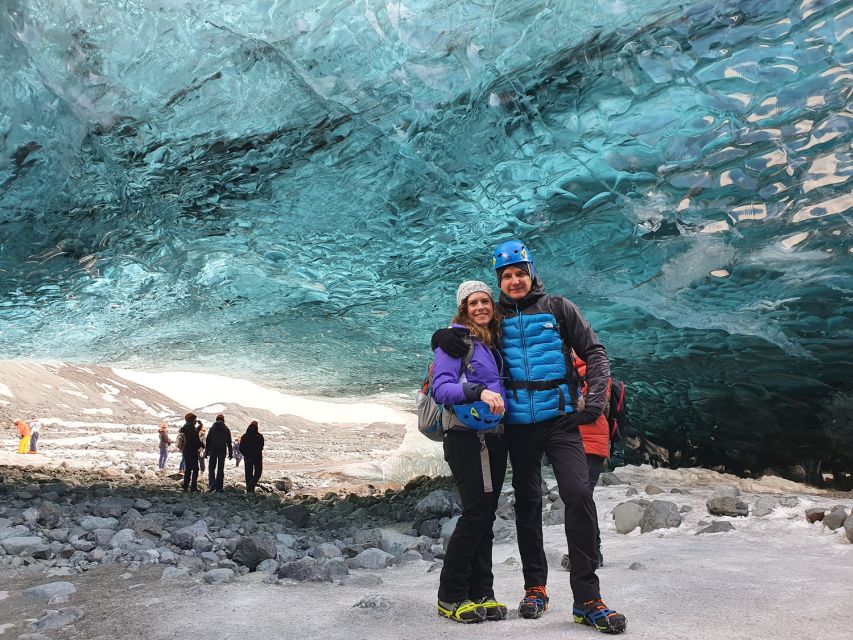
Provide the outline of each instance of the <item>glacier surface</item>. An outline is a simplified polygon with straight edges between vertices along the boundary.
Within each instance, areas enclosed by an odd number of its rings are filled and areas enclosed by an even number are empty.
[[[252,377],[316,395],[411,390],[429,356],[428,335],[452,315],[454,289],[461,279],[489,278],[489,248],[510,236],[527,240],[548,290],[569,296],[583,309],[609,350],[615,372],[631,384],[635,431],[626,443],[626,458],[676,466],[695,463],[755,474],[769,467],[794,477],[853,469],[853,171],[851,94],[853,90],[853,1],[807,0],[513,2],[204,0],[5,0],[0,15],[0,357],[104,362],[126,367],[193,369]]]

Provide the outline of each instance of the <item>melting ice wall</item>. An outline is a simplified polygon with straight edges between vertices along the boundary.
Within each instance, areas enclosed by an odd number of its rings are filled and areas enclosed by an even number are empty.
[[[411,389],[428,356],[428,335],[452,315],[452,292],[460,279],[488,278],[489,247],[513,235],[528,240],[548,289],[574,298],[600,333],[618,374],[631,383],[635,432],[626,455],[671,464],[701,464],[757,473],[770,465],[788,474],[850,468],[853,457],[851,169],[852,3],[806,0],[511,2],[328,2],[128,0],[61,3],[50,0],[6,0],[0,14],[0,355],[203,369],[282,382],[292,389],[326,393]]]

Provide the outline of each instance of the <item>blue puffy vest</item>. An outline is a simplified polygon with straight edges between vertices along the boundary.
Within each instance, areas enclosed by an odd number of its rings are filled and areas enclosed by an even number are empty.
[[[529,424],[545,421],[573,411],[573,399],[576,394],[576,385],[570,381],[562,348],[563,343],[555,317],[550,313],[521,314],[502,319],[502,353],[509,379],[507,385],[507,408],[506,423],[511,424]]]

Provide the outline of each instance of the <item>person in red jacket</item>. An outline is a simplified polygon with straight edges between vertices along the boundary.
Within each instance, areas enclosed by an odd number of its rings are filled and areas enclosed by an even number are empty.
[[[588,469],[588,480],[591,492],[593,491],[604,468],[605,461],[610,458],[610,447],[609,428],[607,417],[603,414],[599,414],[593,423],[579,425],[579,429],[583,443]],[[573,352],[572,354],[574,366],[580,377],[584,381],[581,387],[581,393],[585,395],[587,391],[587,386],[585,381],[586,369],[586,363]],[[596,517],[598,553],[598,565],[603,567],[603,557],[601,549],[601,539]],[[609,398],[610,390],[610,382],[608,381],[607,397]]]

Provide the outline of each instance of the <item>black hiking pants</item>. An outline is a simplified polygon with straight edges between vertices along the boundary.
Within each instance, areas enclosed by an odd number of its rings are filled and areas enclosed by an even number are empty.
[[[193,455],[188,452],[184,452],[183,456],[184,460],[184,471],[183,488],[185,491],[189,489],[197,490],[198,473],[199,469],[198,462],[198,454]]]
[[[501,489],[506,474],[507,454],[505,442],[502,436],[485,436],[485,442],[488,449],[491,480],[494,491],[485,494],[482,473],[480,439],[476,433],[452,430],[445,433],[443,444],[445,458],[451,469],[462,502],[462,513],[448,544],[440,576],[438,599],[447,602],[457,602],[468,598],[475,599],[494,596],[492,567],[493,525]]]
[[[208,455],[209,459],[208,466],[208,476],[209,490],[222,492],[224,488],[224,467],[226,455],[226,451],[210,451]]]
[[[588,483],[591,491],[593,492],[596,485],[603,470],[605,459],[600,456],[587,454],[586,457],[588,468]],[[597,515],[596,517],[596,533],[597,549],[598,565],[603,567],[603,557],[601,547],[601,543],[600,530]]]
[[[526,589],[534,586],[547,584],[548,567],[543,544],[542,517],[542,455],[547,454],[557,481],[559,494],[565,506],[565,530],[571,567],[570,582],[575,602],[580,603],[600,597],[598,577],[595,572],[598,562],[596,543],[597,517],[589,482],[587,461],[575,416],[567,415],[539,423],[507,425],[505,431],[510,459],[512,466],[518,543]]]
[[[260,479],[262,472],[262,457],[259,456],[254,458],[244,457],[244,463],[245,479],[247,492],[253,492]]]

